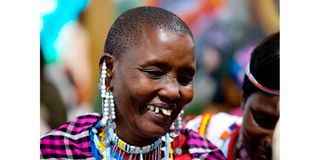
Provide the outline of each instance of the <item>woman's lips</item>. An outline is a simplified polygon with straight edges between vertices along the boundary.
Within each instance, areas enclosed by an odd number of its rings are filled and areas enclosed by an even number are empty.
[[[170,127],[173,121],[173,117],[175,117],[177,110],[177,106],[175,105],[164,103],[151,103],[147,105],[147,112],[150,116],[151,120],[157,125],[163,127]]]
[[[171,117],[163,115],[164,114],[158,114],[149,110],[148,112],[151,116],[152,120],[158,125],[160,126],[164,126],[169,125],[169,124],[171,121]]]

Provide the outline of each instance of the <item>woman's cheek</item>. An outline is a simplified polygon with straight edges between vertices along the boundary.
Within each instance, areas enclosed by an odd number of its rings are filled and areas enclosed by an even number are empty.
[[[181,102],[182,106],[184,106],[192,101],[194,93],[193,89],[193,85],[189,85],[191,86],[186,86],[181,89]]]

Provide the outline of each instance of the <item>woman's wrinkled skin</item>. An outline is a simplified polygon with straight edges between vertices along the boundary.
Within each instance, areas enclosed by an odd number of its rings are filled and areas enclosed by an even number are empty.
[[[140,146],[150,144],[158,138],[166,134],[171,125],[185,105],[191,101],[193,97],[193,79],[195,72],[195,58],[194,43],[191,36],[184,34],[178,34],[171,31],[146,27],[142,29],[143,35],[137,46],[123,54],[120,59],[116,59],[111,54],[107,54],[102,57],[106,60],[110,72],[111,80],[110,86],[113,90],[116,106],[116,122],[117,126],[116,131],[120,138],[130,144]],[[150,104],[162,108],[173,109],[171,116],[165,116],[161,114],[156,114],[148,110],[147,106]]]

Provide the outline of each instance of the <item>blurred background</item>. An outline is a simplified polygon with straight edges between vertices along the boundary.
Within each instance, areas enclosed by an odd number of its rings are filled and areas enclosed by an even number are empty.
[[[237,115],[243,115],[240,107],[241,85],[244,74],[244,66],[248,63],[252,49],[265,37],[279,30],[279,0],[239,0],[235,1],[229,0],[41,0],[40,7],[41,11],[40,52],[41,72],[40,87],[41,119],[41,135],[75,117],[88,112],[101,112],[101,104],[98,87],[99,71],[98,65],[99,59],[103,52],[104,42],[109,29],[116,18],[125,11],[132,8],[145,5],[150,6],[156,6],[167,9],[179,16],[188,24],[192,31],[196,45],[197,67],[195,82],[195,96],[193,100],[185,109],[185,116],[194,116],[200,114],[204,111],[214,113],[222,111]]]

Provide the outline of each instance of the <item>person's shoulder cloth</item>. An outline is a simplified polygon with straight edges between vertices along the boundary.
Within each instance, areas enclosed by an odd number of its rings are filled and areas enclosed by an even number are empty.
[[[192,159],[211,160],[224,160],[226,159],[221,151],[213,144],[207,139],[196,132],[189,129],[183,129],[181,133],[185,135],[187,138],[186,144],[187,142],[189,152],[192,158]]]
[[[60,126],[59,128],[55,129],[41,137],[40,144],[40,158],[43,159],[55,158],[58,159],[92,159],[89,130],[100,120],[100,115],[96,113],[89,113],[91,114],[86,114],[76,118],[69,122],[65,124]]]

